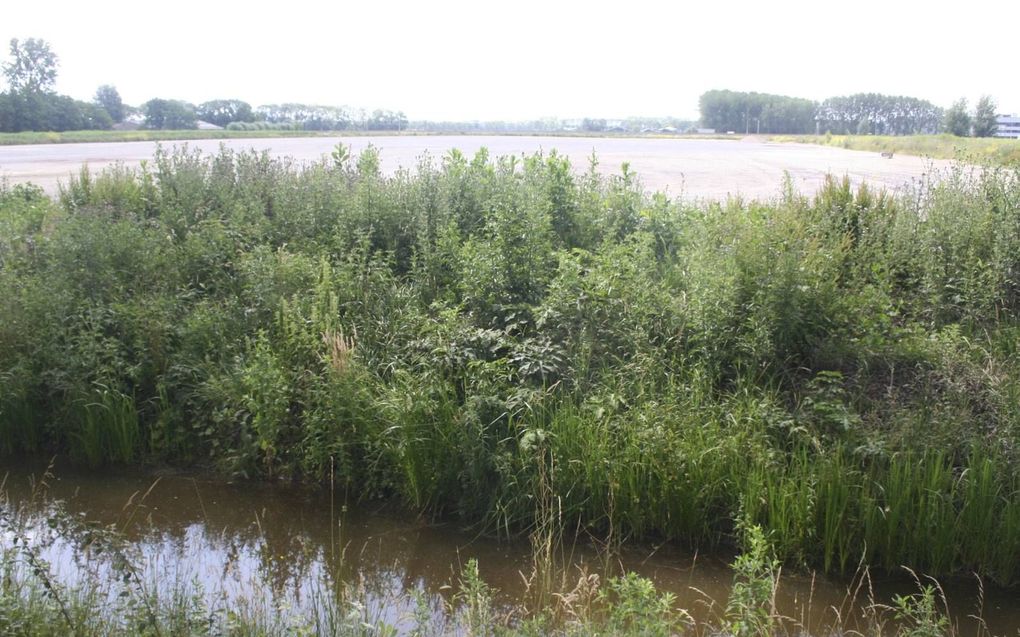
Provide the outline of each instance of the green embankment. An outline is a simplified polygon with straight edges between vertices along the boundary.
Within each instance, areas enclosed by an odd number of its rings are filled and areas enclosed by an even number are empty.
[[[853,136],[837,135],[775,136],[768,138],[772,141],[807,143],[833,146],[847,149],[879,152],[889,152],[943,159],[957,159],[970,162],[1006,165],[1014,165],[1020,163],[1020,140],[1012,139],[959,137],[947,134],[939,135],[893,136],[863,135]]]
[[[339,147],[330,160],[301,170],[258,154],[161,152],[144,174],[122,169],[74,180],[56,203],[29,186],[5,189],[0,199],[0,453],[64,453],[86,464],[210,463],[231,475],[323,481],[331,478],[357,497],[398,497],[415,509],[459,518],[496,534],[528,532],[551,493],[564,528],[629,538],[664,537],[703,546],[730,542],[738,518],[760,525],[782,559],[835,571],[855,570],[859,561],[892,569],[904,564],[931,574],[977,571],[1005,584],[1020,577],[1020,174],[1003,170],[956,176],[898,199],[833,181],[814,197],[759,203],[694,204],[641,194],[632,176],[575,175],[565,159],[554,154],[526,159],[450,156],[412,172],[383,177],[375,150],[353,157]]]

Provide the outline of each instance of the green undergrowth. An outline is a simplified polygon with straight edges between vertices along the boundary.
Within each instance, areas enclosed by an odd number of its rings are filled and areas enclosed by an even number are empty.
[[[895,136],[867,135],[835,135],[828,134],[811,136],[776,136],[769,139],[776,141],[819,144],[855,150],[896,153],[934,158],[1007,165],[1020,165],[1020,140],[1001,138],[982,138],[960,137],[947,134],[935,135]]]
[[[554,498],[561,527],[615,539],[665,538],[707,547],[734,543],[742,515],[768,533],[781,561],[848,573],[860,563],[939,574],[975,571],[1007,584],[1020,578],[1020,346],[1020,174],[1004,169],[962,169],[896,197],[833,179],[813,197],[798,196],[787,183],[773,200],[695,203],[645,193],[631,171],[603,178],[593,166],[579,172],[557,153],[520,158],[452,153],[391,176],[382,175],[376,150],[353,156],[341,146],[325,161],[301,168],[259,153],[163,151],[140,171],[81,172],[53,202],[32,186],[3,187],[0,202],[0,453],[62,453],[89,465],[147,463],[210,464],[235,477],[334,482],[359,498],[397,498],[427,515],[452,517],[499,536],[527,534],[542,522],[536,502]]]

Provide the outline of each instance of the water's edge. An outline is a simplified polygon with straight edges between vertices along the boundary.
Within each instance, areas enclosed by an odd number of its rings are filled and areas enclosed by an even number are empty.
[[[496,591],[496,601],[508,608],[528,604],[534,560],[528,541],[498,541],[466,532],[453,523],[434,523],[410,514],[392,503],[349,506],[330,489],[260,483],[229,483],[211,474],[87,472],[63,467],[39,485],[45,467],[24,464],[8,468],[4,488],[13,509],[41,521],[53,514],[54,501],[69,517],[115,529],[130,541],[145,562],[179,574],[182,567],[206,589],[241,599],[268,591],[276,603],[298,604],[327,575],[366,585],[381,617],[396,625],[411,611],[398,601],[424,595],[436,606],[454,594],[461,569],[471,559],[478,559],[481,577]],[[703,622],[720,616],[732,586],[731,555],[703,555],[670,544],[654,545],[625,543],[612,555],[590,542],[577,542],[556,547],[557,582],[568,588],[584,574],[600,574],[603,578],[626,571],[651,579],[659,590],[676,595],[676,604]],[[820,631],[840,618],[845,625],[870,602],[889,604],[895,595],[916,592],[918,586],[908,577],[872,576],[871,583],[852,600],[848,594],[855,582],[784,569],[777,595],[777,610],[809,628]],[[974,634],[972,614],[980,613],[992,634],[1012,634],[1020,624],[1020,590],[985,588],[982,608],[975,579],[958,578],[942,582],[954,620],[966,634]],[[52,542],[45,557],[62,576],[73,579],[80,546],[70,537]]]

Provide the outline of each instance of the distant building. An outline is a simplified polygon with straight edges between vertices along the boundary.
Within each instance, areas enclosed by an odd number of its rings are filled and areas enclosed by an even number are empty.
[[[197,130],[222,130],[224,127],[217,125],[201,120],[197,120],[196,124]]]
[[[1020,116],[1016,115],[998,115],[997,120],[998,128],[994,136],[996,137],[1020,139]]]
[[[122,121],[113,125],[113,130],[128,131],[140,129],[143,126],[145,118],[142,114],[137,112],[135,113],[127,114]]]
[[[123,122],[116,123],[112,126],[112,130],[123,131],[129,131],[136,130],[141,128],[141,124],[142,123],[126,119]]]

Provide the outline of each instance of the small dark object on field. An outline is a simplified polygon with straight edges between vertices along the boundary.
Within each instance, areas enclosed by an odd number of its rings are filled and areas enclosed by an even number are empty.
[[[892,151],[887,151],[889,152],[882,152],[881,155],[883,158],[887,158],[890,159],[894,156]]]

